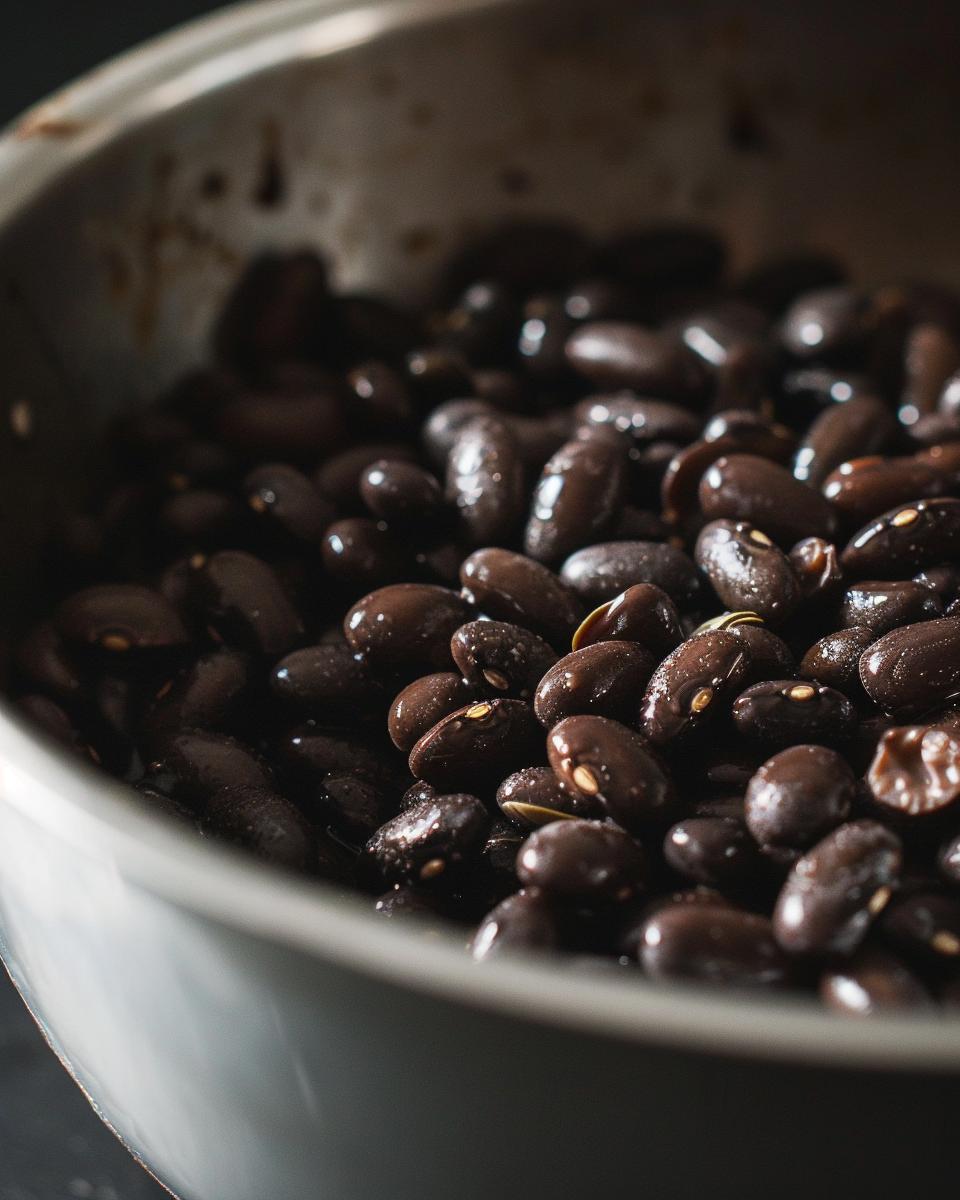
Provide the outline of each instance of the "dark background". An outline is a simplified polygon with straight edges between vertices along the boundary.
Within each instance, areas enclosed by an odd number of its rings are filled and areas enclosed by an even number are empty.
[[[0,969],[0,1200],[160,1200],[168,1195],[141,1170],[101,1124],[47,1047]],[[2,62],[0,68],[0,124],[4,124],[28,106],[116,52],[222,4],[201,0],[19,0],[3,5]]]

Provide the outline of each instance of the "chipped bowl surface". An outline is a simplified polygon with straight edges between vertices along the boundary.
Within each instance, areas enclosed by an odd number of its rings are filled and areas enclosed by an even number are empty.
[[[799,7],[700,0],[681,6],[563,0],[373,0],[368,4],[278,0],[233,8],[116,60],[29,112],[0,139],[0,456],[1,605],[8,628],[27,603],[45,530],[80,490],[100,428],[113,413],[141,404],[204,355],[210,319],[248,256],[262,246],[322,245],[339,286],[418,295],[458,241],[492,217],[546,213],[584,220],[598,232],[655,219],[707,220],[729,236],[738,263],[799,245],[838,249],[864,279],[921,274],[960,283],[954,236],[957,7],[929,0],[908,27],[895,0],[878,0],[867,22],[818,0]],[[374,918],[363,901],[289,880],[217,846],[200,845],[128,805],[121,786],[63,758],[5,709],[0,714],[0,932],[4,961],[62,1060],[112,1127],[172,1190],[192,1200],[335,1200],[619,1196],[807,1197],[816,1186],[847,1197],[918,1193],[947,1179],[960,1097],[960,1029],[946,1020],[841,1021],[805,1004],[651,987],[628,970],[601,973],[537,961],[472,965],[455,936],[429,938]]]

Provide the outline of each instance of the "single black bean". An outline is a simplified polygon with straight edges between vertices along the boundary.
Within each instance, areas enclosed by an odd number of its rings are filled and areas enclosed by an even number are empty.
[[[525,888],[503,900],[484,917],[473,937],[470,947],[472,957],[478,962],[508,952],[535,950],[548,951],[556,949],[560,939],[557,919],[544,892],[538,888]]]
[[[795,661],[789,646],[782,638],[762,624],[746,621],[733,623],[723,626],[744,644],[749,654],[749,666],[743,682],[747,685],[790,676],[795,672]]]
[[[412,572],[411,562],[405,540],[399,537],[384,524],[365,517],[349,517],[329,525],[322,540],[322,560],[327,573],[342,586],[353,591],[366,590],[389,583]]]
[[[714,414],[702,429],[701,437],[708,442],[729,440],[737,446],[739,452],[756,455],[784,465],[792,459],[796,444],[796,436],[792,430],[751,409],[733,409],[722,410]]]
[[[436,797],[438,793],[434,787],[421,779],[413,783],[404,793],[398,806],[400,812],[406,811],[421,801]]]
[[[588,901],[615,901],[622,903],[636,894],[645,884],[646,868],[641,846],[618,826],[608,823],[575,819],[554,822],[534,831],[523,844],[517,857],[517,875],[523,885],[541,887],[547,894]]]
[[[867,626],[878,637],[894,628],[922,621],[930,620],[942,615],[943,607],[939,597],[927,587],[913,580],[879,581],[868,580],[849,587],[844,594],[840,612],[840,622],[844,627]]]
[[[639,445],[664,441],[686,445],[698,438],[700,423],[695,415],[680,405],[636,395],[629,391],[589,397],[578,404],[574,411],[575,422],[583,427],[609,428],[629,437]]]
[[[446,467],[449,455],[461,432],[476,419],[490,418],[497,419],[498,414],[491,404],[481,399],[452,399],[436,407],[421,427],[421,439],[426,456],[437,470]]]
[[[895,437],[896,423],[888,406],[875,397],[864,395],[825,409],[808,428],[796,452],[793,463],[793,473],[796,479],[818,489],[830,473],[853,456],[872,455],[884,450]]]
[[[854,536],[843,551],[840,562],[850,578],[898,579],[960,554],[960,499],[942,498],[931,500],[919,500],[903,507],[889,510]]]
[[[562,719],[550,731],[547,741],[547,752],[550,765],[564,786],[589,798],[595,798],[605,813],[623,827],[634,831],[670,815],[675,805],[676,796],[672,780],[644,738],[623,724],[602,716],[578,715]]]
[[[660,483],[660,500],[665,519],[672,525],[682,528],[697,516],[699,509],[699,487],[705,471],[719,459],[737,452],[740,447],[737,441],[729,437],[709,441],[702,438],[681,449],[669,460]]]
[[[542,758],[541,731],[527,702],[513,699],[480,700],[468,705],[443,718],[418,740],[410,752],[409,767],[414,777],[426,780],[440,790],[470,784],[475,787],[500,781],[508,774]]]
[[[836,523],[830,504],[820,495],[795,479],[785,467],[755,455],[733,454],[720,459],[707,469],[700,482],[699,497],[703,515],[708,519],[725,519],[750,522],[787,549],[805,536],[830,537]]]
[[[752,611],[767,621],[783,621],[801,601],[800,588],[790,561],[765,533],[746,522],[716,520],[707,524],[698,536],[695,552],[696,564],[703,570],[721,601],[732,609]]]
[[[237,732],[248,715],[255,689],[254,662],[247,653],[223,647],[203,654],[177,677],[167,682],[156,695],[153,705],[144,718],[144,728],[151,744],[160,747],[181,728],[226,733]]]
[[[845,629],[828,634],[811,646],[801,660],[798,673],[800,677],[836,689],[852,699],[862,699],[863,691],[859,671],[860,658],[869,646],[877,640],[877,636],[872,629],[865,626],[852,626]]]
[[[293,545],[318,546],[326,529],[333,521],[336,515],[333,505],[321,495],[309,478],[292,466],[285,464],[265,464],[249,472],[244,479],[243,488],[247,503],[271,538],[278,538]]]
[[[56,631],[68,646],[94,648],[110,655],[121,655],[131,651],[176,650],[187,644],[189,635],[177,611],[162,595],[145,586],[129,583],[94,585],[75,593],[60,604],[54,619]]]
[[[293,804],[267,787],[252,784],[226,787],[212,794],[205,807],[202,825],[218,836],[245,848],[268,862],[294,870],[306,871],[316,866],[316,837],[308,821]]]
[[[384,744],[355,731],[342,728],[317,726],[310,721],[283,734],[273,749],[274,759],[291,788],[307,797],[314,795],[328,777],[354,772],[381,784],[388,789],[399,791],[395,785],[404,777],[403,760]]]
[[[856,779],[846,761],[835,751],[820,745],[799,744],[781,751],[762,764],[750,780],[744,800],[744,815],[748,829],[759,844],[805,849],[847,820],[856,794]]]
[[[843,574],[839,561],[839,554],[834,544],[819,537],[809,537],[798,541],[789,552],[789,558],[799,585],[802,596],[809,608],[831,605],[839,598],[843,587]]]
[[[753,874],[757,864],[757,849],[742,822],[722,816],[698,816],[685,819],[669,829],[664,840],[664,857],[669,866],[685,878],[697,883],[713,886],[729,886],[741,881]]]
[[[696,568],[689,556],[677,547],[667,543],[636,541],[598,543],[577,551],[564,562],[560,571],[560,578],[588,604],[596,606],[611,600],[632,585],[638,583],[651,583],[667,593],[678,607],[686,607],[699,594],[700,583]]]
[[[268,680],[271,693],[286,710],[305,718],[319,717],[334,718],[342,714],[345,706],[358,717],[380,716],[386,707],[388,695],[379,681],[372,677],[365,665],[342,641],[341,644],[319,644],[294,651],[282,658],[271,671]]]
[[[196,731],[180,731],[170,737],[149,767],[152,772],[163,772],[171,777],[174,786],[173,795],[195,807],[204,808],[212,797],[220,791],[251,788],[273,793],[274,783],[271,771],[250,748],[234,738],[220,733]]]
[[[460,578],[466,600],[491,617],[499,620],[510,621],[541,635],[555,648],[566,646],[582,617],[582,609],[576,594],[549,569],[529,558],[501,548],[489,547],[474,552],[461,563]]]
[[[915,817],[938,813],[955,804],[960,797],[960,734],[953,734],[945,730],[916,725],[896,727],[885,732],[880,738],[866,778],[873,798],[882,808],[910,817]]]
[[[454,672],[440,672],[416,679],[401,691],[391,703],[388,721],[388,730],[392,741],[399,750],[408,753],[424,734],[445,717],[469,704],[475,697],[474,688]]]
[[[889,711],[922,712],[932,708],[960,690],[960,617],[954,616],[914,624],[890,631],[866,649],[860,659],[860,678],[867,695],[880,707]]]
[[[443,499],[440,486],[435,477],[414,463],[408,461],[380,459],[365,468],[360,476],[360,494],[373,516],[395,527],[412,527],[422,531],[436,521],[442,511]]]
[[[471,618],[470,605],[455,592],[435,585],[419,584],[394,584],[377,590],[360,599],[346,614],[343,627],[347,642],[354,651],[362,655],[373,671],[412,675],[424,669],[443,670],[451,665],[450,639],[457,628]]]
[[[566,342],[575,324],[567,313],[562,295],[548,294],[531,295],[524,304],[517,347],[520,360],[526,372],[542,387],[562,385],[569,372],[565,351]]]
[[[385,883],[423,882],[445,881],[468,861],[478,856],[490,823],[489,815],[481,801],[471,794],[444,794],[422,801],[393,818],[374,833],[364,848],[361,856],[364,866]]]
[[[234,539],[242,528],[244,511],[239,501],[227,492],[211,489],[196,488],[171,494],[162,501],[157,516],[157,529],[172,543],[187,547],[212,547]]]
[[[498,281],[481,279],[470,284],[459,297],[452,308],[437,320],[435,333],[441,343],[456,350],[472,363],[490,364],[502,362],[509,357],[513,335],[520,319],[517,302],[510,290]]]
[[[467,683],[481,694],[491,689],[496,693],[521,699],[530,699],[543,676],[557,661],[557,655],[545,641],[530,631],[511,623],[485,620],[469,622],[458,629],[451,639],[451,656]]]
[[[852,459],[837,468],[823,481],[822,494],[828,500],[845,531],[854,530],[895,506],[904,506],[921,499],[939,497],[954,491],[956,473],[943,470],[933,463],[922,460],[917,456],[890,459],[873,456]]]
[[[409,388],[399,372],[384,362],[368,361],[353,368],[347,375],[347,383],[352,393],[348,417],[363,436],[385,436],[402,435],[414,424],[416,414]]]
[[[823,362],[836,361],[837,357],[856,349],[862,344],[866,331],[867,300],[865,296],[843,283],[806,292],[797,297],[784,314],[780,328],[780,340],[785,350],[795,358]]]
[[[739,695],[733,704],[732,715],[734,726],[742,736],[766,745],[783,747],[805,743],[838,744],[852,737],[857,721],[856,711],[848,698],[832,688],[810,682],[780,679],[754,684]]]
[[[692,731],[722,711],[739,691],[750,666],[749,649],[731,631],[709,630],[689,638],[668,655],[657,669],[647,685],[640,711],[640,727],[649,739],[657,745],[671,742],[680,735]]]
[[[778,943],[791,954],[852,954],[863,940],[872,922],[887,904],[898,881],[902,860],[902,846],[895,834],[873,820],[860,820],[845,823],[825,837],[794,864],[778,897],[773,917],[773,927]]]
[[[303,634],[303,625],[298,613],[285,592],[275,572],[268,564],[246,552],[222,550],[202,561],[196,570],[194,578],[194,593],[208,620],[224,640],[241,648],[273,657],[286,654]]]
[[[534,490],[531,509],[524,536],[524,549],[529,558],[548,563],[562,559],[581,547],[594,541],[608,530],[625,499],[627,483],[626,458],[621,447],[599,440],[568,442],[555,453],[547,463]]]
[[[374,779],[356,771],[345,773],[328,775],[306,805],[307,813],[319,824],[326,825],[342,839],[358,848],[370,838],[376,830],[398,811],[396,796],[389,791],[382,781]]]
[[[554,820],[577,817],[594,818],[603,815],[596,798],[565,787],[550,767],[526,767],[507,776],[497,788],[496,801],[505,817],[523,829],[537,828]]]
[[[647,975],[655,979],[686,980],[717,986],[752,987],[777,987],[787,982],[790,974],[789,963],[774,939],[770,922],[767,918],[723,905],[676,903],[662,908],[645,922],[639,942],[638,957]]]
[[[548,730],[563,718],[582,714],[606,717],[629,724],[634,722],[647,683],[656,665],[656,659],[636,643],[621,641],[606,641],[583,647],[563,657],[547,670],[537,686],[534,701],[534,710],[539,721]]]
[[[574,634],[571,649],[576,650],[607,641],[624,641],[637,643],[660,660],[683,639],[677,607],[665,591],[653,584],[641,583],[629,587],[619,595],[596,608],[586,617]]]
[[[895,897],[885,909],[878,922],[879,931],[906,957],[922,963],[936,963],[955,964],[960,962],[960,899],[934,890],[904,892]]]
[[[574,321],[583,322],[611,319],[634,319],[639,315],[638,300],[633,289],[617,280],[603,276],[581,279],[565,293],[563,303],[566,314]]]
[[[960,345],[952,332],[937,323],[921,322],[914,326],[907,335],[903,358],[904,379],[898,414],[903,425],[911,426],[921,415],[935,412],[941,395],[951,376],[960,366]]]
[[[572,333],[566,342],[566,358],[573,370],[598,388],[628,388],[654,396],[684,400],[698,396],[703,391],[703,373],[695,358],[684,348],[663,334],[637,324],[610,320],[585,323]]]
[[[319,493],[330,502],[342,513],[359,514],[365,511],[359,490],[360,478],[364,469],[372,463],[381,459],[395,460],[402,458],[409,460],[413,458],[413,451],[409,446],[399,443],[371,443],[348,448],[326,459],[313,475],[313,482]]]
[[[931,994],[917,976],[902,962],[893,955],[873,947],[863,947],[849,961],[832,965],[822,975],[819,984],[820,998],[827,1006],[840,1014],[854,1016],[868,1016],[912,1010],[933,1009]]]
[[[476,418],[467,423],[459,433],[449,453],[446,482],[446,498],[456,508],[463,536],[470,545],[477,546],[510,540],[521,520],[524,506],[524,472],[516,441],[506,423],[494,416]]]

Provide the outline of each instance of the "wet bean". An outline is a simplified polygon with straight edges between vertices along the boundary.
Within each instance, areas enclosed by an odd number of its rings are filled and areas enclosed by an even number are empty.
[[[531,950],[548,951],[557,948],[559,941],[558,923],[544,892],[536,887],[522,889],[502,901],[484,917],[471,942],[470,951],[475,961],[483,961],[506,953]]]
[[[510,540],[521,520],[525,501],[523,489],[524,479],[523,466],[515,439],[505,422],[492,416],[474,418],[459,433],[450,451],[447,465],[446,494],[448,502],[456,508],[463,536],[470,545],[477,546]]]
[[[947,698],[960,691],[960,617],[945,617],[892,630],[868,647],[861,656],[859,668],[861,681],[868,696],[880,707],[889,711],[922,712],[944,702]]]
[[[578,817],[592,818],[604,815],[596,798],[565,787],[550,767],[526,767],[506,777],[497,789],[496,800],[505,817],[526,831],[547,824],[554,820]]]
[[[607,428],[628,436],[638,445],[667,441],[684,445],[698,438],[700,424],[696,416],[684,407],[661,400],[653,400],[627,391],[610,395],[591,396],[580,403],[573,412],[577,425],[602,429]]]
[[[823,685],[793,680],[773,680],[751,685],[734,700],[732,711],[733,725],[742,736],[765,745],[786,747],[803,743],[838,744],[848,740],[853,734],[857,719],[856,711],[848,698],[840,692]]]
[[[707,577],[720,600],[733,610],[749,610],[768,621],[783,621],[801,601],[800,589],[791,562],[764,532],[745,522],[718,520],[706,524],[696,542],[695,561]]]
[[[490,823],[489,816],[482,802],[473,795],[458,793],[440,795],[423,801],[399,814],[378,829],[364,847],[361,857],[363,866],[384,883],[444,883],[466,863],[478,856]]]
[[[873,798],[881,807],[906,816],[915,817],[938,813],[951,806],[960,798],[960,735],[924,726],[902,726],[888,730],[880,738],[866,778]]]
[[[856,779],[851,769],[838,753],[822,745],[799,744],[781,751],[762,764],[750,780],[744,800],[744,814],[747,828],[759,844],[805,849],[848,819],[856,794]]]
[[[683,551],[668,543],[636,541],[598,543],[575,552],[562,564],[559,577],[588,604],[596,606],[613,599],[632,585],[638,583],[649,583],[661,588],[679,607],[688,606],[700,591],[700,583],[694,563]]]
[[[877,640],[877,636],[872,629],[865,626],[852,626],[825,636],[809,648],[801,660],[798,673],[802,679],[810,680],[840,691],[852,699],[862,699],[863,691],[859,671],[860,659],[867,648]]]
[[[698,816],[685,819],[671,827],[664,840],[664,857],[667,864],[686,879],[696,883],[719,887],[733,885],[747,878],[756,870],[757,850],[742,822],[722,816]]]
[[[799,584],[801,594],[809,608],[831,605],[839,598],[843,587],[843,575],[836,546],[822,538],[812,537],[803,539],[793,546],[788,556]]]
[[[509,623],[484,620],[470,622],[460,627],[451,638],[451,654],[454,662],[468,684],[481,694],[491,689],[496,693],[521,699],[530,699],[543,676],[557,662],[557,655],[545,641],[530,631]]]
[[[653,584],[641,583],[632,586],[592,611],[575,631],[572,641],[572,650],[576,650],[607,641],[624,641],[637,643],[657,658],[662,658],[683,639],[677,608],[665,591]]]
[[[474,689],[455,672],[441,672],[422,677],[412,682],[397,695],[390,707],[388,722],[390,738],[399,750],[408,753],[424,734],[445,717],[469,704],[475,698]]]
[[[654,979],[691,981],[716,986],[751,987],[777,987],[787,982],[790,974],[789,963],[774,939],[770,921],[765,917],[718,905],[678,903],[666,906],[649,918],[643,927],[639,948],[639,959],[647,975]]]
[[[180,731],[168,739],[149,766],[151,771],[170,775],[174,785],[173,796],[203,810],[217,792],[249,788],[274,792],[273,774],[251,749],[236,739],[219,733],[195,731]]]
[[[212,795],[205,806],[203,826],[220,837],[246,849],[267,862],[293,870],[307,871],[315,866],[317,855],[316,838],[308,822],[293,804],[267,787],[251,784],[223,788]]]
[[[806,536],[830,537],[836,523],[830,505],[823,497],[794,478],[784,467],[755,455],[734,454],[719,459],[703,475],[699,488],[700,505],[705,518],[748,522],[764,531],[770,538],[787,548]]]
[[[531,559],[504,549],[492,547],[476,551],[464,560],[459,571],[465,599],[492,618],[512,622],[541,635],[556,649],[567,645],[582,616],[582,608],[576,594],[550,570]]]
[[[276,574],[268,564],[248,553],[224,550],[201,561],[194,574],[193,591],[207,619],[226,642],[239,648],[273,657],[287,653],[305,632],[300,616],[284,591]]]
[[[424,669],[443,670],[451,665],[450,639],[457,628],[471,618],[470,605],[455,592],[435,585],[419,584],[394,584],[372,592],[357,602],[344,617],[344,634],[350,647],[364,658],[374,672],[396,673],[411,676]]]
[[[327,528],[333,521],[336,514],[332,504],[323,497],[308,477],[288,464],[266,464],[248,473],[242,484],[247,503],[269,537],[294,545],[318,546]]]
[[[885,513],[852,537],[841,555],[841,564],[849,578],[898,579],[955,556],[960,556],[960,499],[943,498],[932,500],[920,500]]]
[[[780,328],[780,339],[785,350],[796,359],[824,362],[834,361],[855,349],[862,343],[866,332],[866,298],[845,283],[802,293],[789,307],[783,317]]]
[[[358,717],[381,716],[386,707],[388,695],[379,681],[373,678],[363,662],[358,659],[345,644],[319,644],[294,651],[282,658],[271,671],[268,680],[270,691],[286,710],[304,718],[317,717],[334,718],[342,713],[345,706]]]
[[[916,975],[903,963],[891,954],[873,947],[864,947],[847,963],[831,965],[820,978],[819,995],[828,1007],[843,1015],[868,1016],[914,1009],[930,1009],[934,1006],[930,993]]]
[[[466,785],[469,780],[477,788],[491,783],[495,784],[514,771],[542,759],[541,741],[542,733],[527,702],[513,699],[477,700],[442,719],[422,736],[410,751],[409,766],[414,777],[425,780],[441,790]]]
[[[615,901],[621,903],[631,898],[644,886],[646,873],[645,861],[640,844],[614,824],[575,819],[556,821],[533,832],[522,845],[517,858],[517,876],[525,887],[540,887],[549,895],[587,901]]]
[[[329,457],[315,472],[312,478],[317,491],[341,513],[361,514],[365,509],[359,490],[360,478],[364,469],[372,463],[382,459],[394,461],[400,458],[410,460],[413,456],[413,449],[401,443],[373,443],[351,447]]]
[[[672,399],[686,400],[697,396],[703,391],[703,376],[695,358],[663,334],[640,325],[621,321],[599,321],[583,324],[572,333],[566,343],[566,358],[573,370],[598,388],[630,388],[642,393]]]
[[[855,455],[873,455],[886,448],[895,438],[896,423],[888,407],[879,399],[869,396],[860,396],[826,409],[811,424],[797,450],[793,463],[793,477],[812,487],[819,488],[834,469]]]
[[[373,516],[395,527],[412,527],[421,532],[437,520],[443,508],[443,498],[440,486],[435,477],[410,461],[381,459],[369,465],[361,472],[359,489],[361,497]]]
[[[902,506],[921,499],[939,497],[955,488],[955,475],[915,456],[889,459],[868,456],[850,460],[832,471],[823,482],[822,491],[846,531],[853,530],[895,506]]]
[[[406,382],[399,372],[384,362],[368,361],[353,368],[347,375],[347,383],[352,394],[350,402],[349,419],[364,436],[388,436],[403,435],[415,422],[415,407]]]
[[[412,567],[405,543],[387,528],[385,524],[364,517],[353,517],[337,521],[327,527],[321,546],[323,565],[326,571],[337,583],[353,592],[375,588],[411,573]]]
[[[531,509],[524,535],[524,550],[528,557],[547,564],[561,559],[606,533],[625,499],[627,480],[625,455],[620,447],[597,440],[568,442],[555,453],[547,463],[534,490]]]
[[[186,645],[189,635],[176,609],[159,593],[139,584],[120,583],[94,585],[72,595],[61,603],[54,618],[55,630],[67,646],[96,649],[109,655],[122,655],[132,651],[174,651]]]
[[[943,611],[942,604],[936,594],[922,584],[911,580],[895,581],[865,581],[848,588],[844,594],[840,611],[840,623],[845,627],[870,627],[876,638],[896,627],[937,618]]]
[[[727,706],[740,689],[750,665],[749,650],[731,631],[710,630],[695,635],[682,643],[661,663],[647,685],[640,711],[640,728],[654,744],[661,745],[695,730],[720,712],[727,711]]]
[[[634,723],[645,688],[655,668],[655,658],[635,642],[609,641],[583,647],[563,657],[548,669],[537,685],[534,701],[534,710],[539,721],[548,729],[564,718],[584,714],[611,718],[629,724]]]

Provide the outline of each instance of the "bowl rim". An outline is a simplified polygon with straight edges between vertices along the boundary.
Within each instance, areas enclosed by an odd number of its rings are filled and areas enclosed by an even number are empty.
[[[425,937],[413,927],[375,917],[367,898],[299,879],[259,863],[239,851],[190,836],[173,821],[131,805],[127,786],[104,775],[35,731],[7,699],[0,701],[0,800],[82,853],[102,860],[128,882],[222,924],[413,990],[513,1017],[599,1035],[721,1055],[832,1066],[935,1071],[960,1071],[960,1022],[933,1016],[880,1016],[864,1022],[842,1020],[808,1000],[654,984],[624,971],[585,973],[546,956],[474,964],[453,932]],[[222,9],[124,53],[54,93],[9,125],[0,138],[0,233],[12,225],[38,193],[111,141],[157,115],[185,106],[217,89],[289,61],[332,55],[404,28],[532,2],[518,0],[263,0]]]

